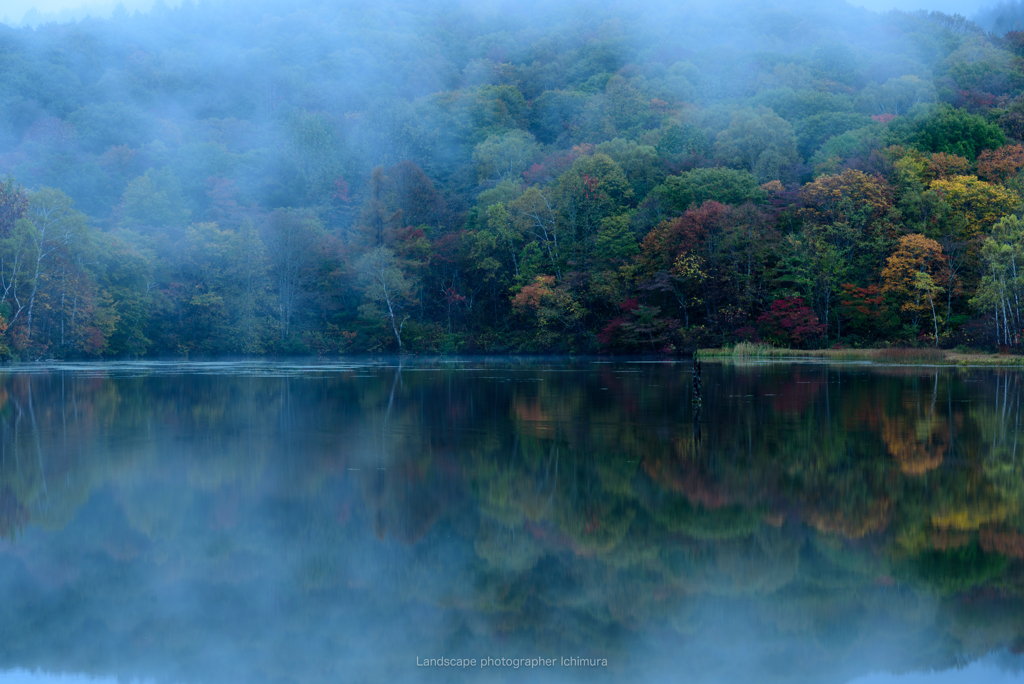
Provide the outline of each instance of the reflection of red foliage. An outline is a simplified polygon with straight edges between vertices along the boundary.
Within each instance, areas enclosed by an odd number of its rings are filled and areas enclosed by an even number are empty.
[[[879,123],[886,124],[897,118],[897,115],[889,113],[884,114],[872,115],[872,119]]]
[[[699,471],[695,464],[690,463],[651,458],[646,458],[642,464],[645,471],[652,480],[662,486],[680,493],[694,506],[700,505],[708,509],[718,509],[731,503],[731,498],[724,493],[718,485],[708,482],[707,477]]]
[[[980,531],[980,542],[983,550],[989,553],[995,552],[1007,557],[1024,559],[1024,536],[1015,531],[1001,531],[987,528]]]
[[[765,387],[763,391],[767,394],[772,392],[772,408],[775,413],[789,415],[800,415],[813,403],[824,384],[824,378],[814,375],[805,375],[797,370],[792,377],[780,382],[773,387]]]
[[[608,395],[614,398],[619,411],[624,415],[631,417],[638,415],[640,411],[639,398],[635,390],[635,386],[631,386],[620,381],[606,365],[600,376],[601,387],[607,388]]]
[[[948,529],[938,529],[930,532],[928,536],[930,545],[937,550],[945,551],[962,547],[969,545],[971,541],[971,535],[966,532],[960,532]]]
[[[879,498],[859,507],[859,510],[851,511],[835,510],[808,510],[806,514],[807,522],[816,529],[822,532],[839,534],[851,539],[858,539],[871,534],[883,532],[887,528],[891,516],[892,502],[886,498]]]
[[[571,538],[548,522],[535,522],[527,521],[525,525],[526,531],[536,540],[543,543],[546,547],[555,549],[566,548],[574,548],[574,544]]]
[[[346,501],[338,506],[336,516],[336,521],[338,525],[343,527],[348,524],[351,518],[351,503]]]
[[[843,423],[844,428],[848,430],[868,430],[874,432],[879,431],[881,425],[883,414],[882,409],[880,404],[867,401],[859,402],[850,410],[844,412]]]

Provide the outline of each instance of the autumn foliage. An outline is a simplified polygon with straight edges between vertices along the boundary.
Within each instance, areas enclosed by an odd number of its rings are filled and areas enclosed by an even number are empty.
[[[994,150],[985,150],[979,155],[977,164],[978,176],[987,181],[995,183],[1003,183],[1017,175],[1024,166],[1024,145],[1010,145]]]
[[[719,37],[733,34],[697,15],[686,21],[624,22],[615,3],[562,8],[513,41],[489,29],[509,17],[484,7],[480,20],[439,15],[422,2],[408,11],[344,14],[343,51],[326,61],[280,46],[334,44],[340,34],[317,10],[235,16],[228,35],[218,7],[184,8],[24,31],[0,60],[10,102],[0,129],[0,314],[10,325],[0,336],[0,358],[45,358],[423,351],[674,353],[762,338],[799,346],[902,344],[1018,346],[1024,329],[1016,242],[995,228],[1021,209],[1024,186],[1024,101],[1019,96],[1020,34],[989,35],[964,17],[876,15],[851,9],[843,23],[806,21],[802,8],[746,7],[741,22],[753,30],[723,62]],[[384,281],[366,277],[367,256],[391,253]],[[866,34],[889,36],[868,61],[855,57]],[[137,36],[128,50],[94,51],[112,35]],[[54,222],[42,205],[56,193],[70,220]],[[262,55],[227,71],[215,68],[225,54]],[[912,234],[934,242],[942,252],[902,242]]]
[[[800,297],[787,297],[773,301],[769,310],[760,316],[757,320],[761,337],[777,345],[789,347],[804,347],[814,342],[824,334],[826,328]]]

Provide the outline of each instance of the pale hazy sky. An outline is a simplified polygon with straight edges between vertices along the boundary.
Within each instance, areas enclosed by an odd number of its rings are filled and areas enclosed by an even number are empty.
[[[19,22],[28,10],[34,7],[42,13],[55,13],[67,9],[74,9],[87,8],[91,14],[98,16],[109,16],[113,8],[117,4],[118,0],[0,0],[0,20],[6,17],[15,23]],[[149,9],[153,4],[153,0],[120,0],[120,1],[130,13],[138,9],[144,11]],[[181,0],[164,0],[168,6],[177,6],[181,4]]]
[[[65,9],[89,8],[91,14],[99,16],[109,16],[111,10],[116,4],[118,0],[1,0],[0,5],[0,21],[6,16],[10,22],[19,23],[26,12],[33,7],[43,13],[58,12]],[[939,10],[950,14],[959,13],[969,17],[981,7],[988,5],[997,4],[998,0],[847,0],[851,4],[881,11],[891,9],[914,10],[920,9]],[[121,0],[129,12],[139,9],[145,10],[152,6],[154,0]],[[168,6],[178,6],[182,0],[164,0]]]
[[[983,7],[999,4],[999,0],[860,0],[846,0],[852,5],[861,6],[878,11],[883,11],[891,9],[910,10],[924,9],[941,11],[950,14],[958,13],[962,15],[970,17],[979,9]]]

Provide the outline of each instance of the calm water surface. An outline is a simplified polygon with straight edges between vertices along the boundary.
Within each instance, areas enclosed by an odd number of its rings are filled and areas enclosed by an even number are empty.
[[[1022,374],[986,369],[889,368],[781,363],[742,365],[704,363],[703,411],[694,429],[690,364],[491,359],[429,361],[48,365],[5,369],[0,375],[0,665],[0,681],[88,681],[81,676],[176,682],[479,682],[502,681],[873,682],[1024,681],[1024,434],[1018,445]],[[550,664],[480,667],[485,659],[552,659]],[[477,659],[468,669],[422,665],[438,658]]]

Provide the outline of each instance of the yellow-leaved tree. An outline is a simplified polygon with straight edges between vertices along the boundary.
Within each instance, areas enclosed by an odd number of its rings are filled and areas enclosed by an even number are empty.
[[[1016,193],[1004,187],[980,180],[975,176],[955,176],[948,179],[938,179],[931,182],[928,194],[936,203],[936,211],[931,220],[927,233],[941,244],[947,265],[946,273],[947,281],[943,284],[947,300],[947,321],[951,313],[953,297],[958,293],[952,282],[958,279],[966,279],[964,286],[971,290],[977,286],[977,279],[971,275],[979,272],[977,265],[982,241],[996,223],[1019,206],[1021,199]]]
[[[915,328],[919,325],[921,319],[930,309],[933,320],[935,344],[938,345],[938,330],[935,300],[943,291],[942,283],[950,281],[942,248],[936,241],[919,234],[912,234],[901,237],[894,252],[890,256],[882,273],[883,286],[881,291],[892,298],[901,312],[909,316],[909,325]]]

